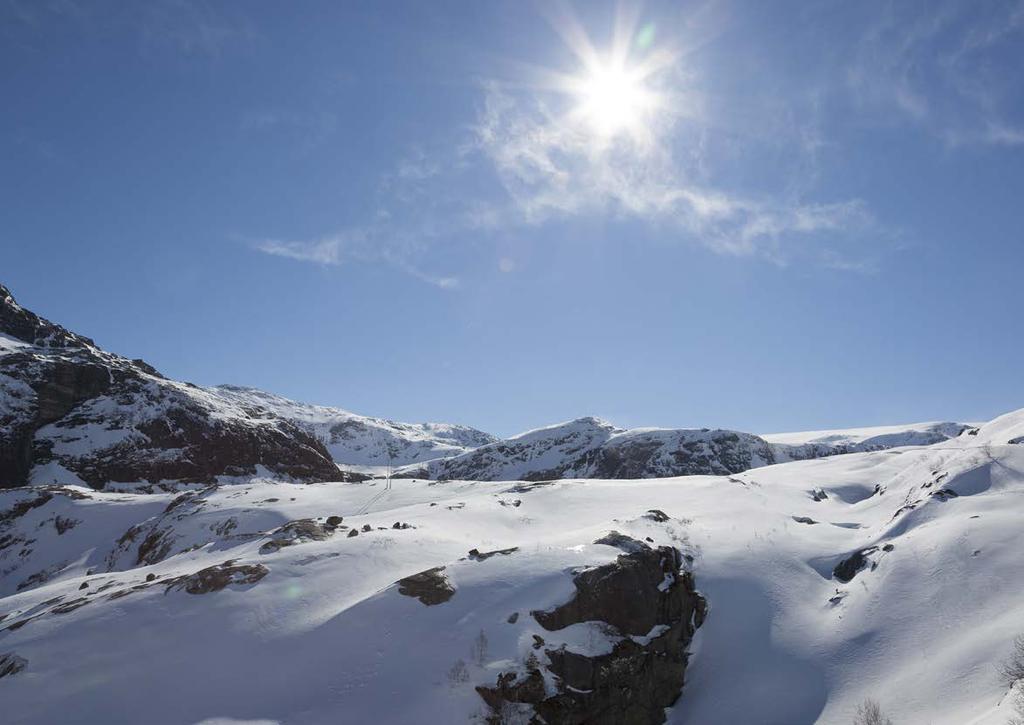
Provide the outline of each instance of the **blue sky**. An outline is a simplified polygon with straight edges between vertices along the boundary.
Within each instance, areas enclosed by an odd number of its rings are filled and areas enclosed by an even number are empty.
[[[205,384],[244,383],[300,399],[398,419],[461,421],[502,435],[583,415],[600,415],[621,425],[716,426],[763,432],[936,419],[983,419],[1024,405],[1020,284],[1024,262],[1024,2],[687,2],[543,4],[520,2],[179,2],[123,3],[8,0],[0,4],[0,220],[0,276],[22,303],[124,355],[144,358],[171,376]],[[592,91],[611,69],[625,79],[610,98]]]

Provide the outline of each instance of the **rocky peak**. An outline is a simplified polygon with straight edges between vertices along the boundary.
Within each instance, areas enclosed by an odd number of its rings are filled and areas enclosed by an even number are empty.
[[[166,380],[147,363],[104,352],[90,340],[44,319],[19,305],[6,287],[0,286],[0,333],[23,343],[0,346],[0,489],[33,483],[84,484],[101,489],[111,483],[174,486],[184,483],[214,483],[222,477],[269,475],[307,481],[335,480],[342,477],[319,439],[287,420],[278,420],[265,409],[250,409],[221,399],[198,386]]]
[[[7,287],[0,283],[0,332],[32,345],[48,347],[82,347],[95,345],[92,340],[75,334],[37,315],[18,304],[13,295]]]

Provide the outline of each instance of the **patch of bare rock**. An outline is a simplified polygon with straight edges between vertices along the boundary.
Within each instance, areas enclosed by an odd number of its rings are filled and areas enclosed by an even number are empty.
[[[544,660],[532,656],[524,668],[500,673],[494,685],[475,688],[492,711],[488,722],[499,723],[510,708],[522,714],[526,710],[531,722],[608,725],[625,723],[643,725],[665,722],[664,708],[673,705],[681,695],[689,655],[687,650],[696,629],[702,624],[708,610],[705,600],[695,589],[692,573],[682,569],[682,557],[676,548],[664,546],[653,548],[618,534],[614,541],[631,549],[609,564],[581,571],[574,575],[575,594],[569,601],[551,610],[530,612],[535,621],[551,633],[582,622],[603,622],[618,639],[610,653],[594,656],[569,650],[565,645],[550,648],[537,636],[537,649],[543,648]],[[549,694],[543,670],[553,676],[556,694]]]

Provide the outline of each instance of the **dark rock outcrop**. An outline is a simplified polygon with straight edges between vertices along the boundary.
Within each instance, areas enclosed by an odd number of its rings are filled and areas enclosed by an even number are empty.
[[[218,476],[251,476],[263,469],[274,475],[305,481],[337,480],[342,477],[320,440],[290,421],[278,419],[262,408],[234,405],[202,388],[168,380],[146,363],[107,353],[90,340],[43,319],[18,305],[6,288],[0,285],[0,332],[19,342],[0,348],[0,469],[0,489],[26,485],[35,467],[52,463],[44,483],[85,483],[99,489],[111,482],[164,484],[216,482]]]
[[[468,552],[468,556],[471,560],[478,561],[484,561],[496,555],[506,556],[519,551],[518,546],[509,548],[485,552],[481,552],[477,549],[473,549]]]
[[[542,627],[552,631],[562,629],[572,624],[589,621],[605,622],[615,627],[624,635],[646,636],[655,626],[679,620],[687,603],[682,593],[686,587],[677,586],[682,578],[693,577],[687,572],[681,571],[682,559],[676,548],[663,546],[655,549],[645,549],[632,553],[619,555],[614,563],[580,572],[574,579],[576,593],[572,600],[552,610],[531,612]],[[689,588],[692,594],[692,580]],[[689,605],[695,606],[695,599]]]
[[[620,532],[613,530],[593,542],[595,544],[608,545],[629,553],[651,548],[644,542],[636,539]]]
[[[833,577],[841,582],[846,583],[850,581],[862,570],[869,564],[867,555],[877,550],[877,547],[869,547],[855,552],[839,562],[833,569]]]
[[[261,564],[247,565],[236,564],[232,559],[220,564],[203,569],[193,574],[176,578],[167,583],[167,591],[182,589],[190,594],[201,594],[219,591],[232,584],[238,585],[255,584],[268,574],[269,570]]]
[[[26,659],[13,653],[0,654],[0,678],[16,674],[24,670],[28,663]]]
[[[45,347],[79,347],[90,346],[94,344],[92,340],[72,333],[60,326],[41,318],[17,303],[8,288],[0,283],[0,330],[16,339],[29,344]]]
[[[646,548],[620,555],[614,563],[578,572],[574,578],[575,594],[571,600],[551,610],[531,612],[543,628],[555,632],[573,624],[602,622],[616,639],[611,652],[595,656],[561,647],[546,647],[547,670],[554,675],[558,692],[549,696],[538,664],[534,663],[524,672],[501,672],[494,686],[476,688],[493,713],[492,722],[497,722],[509,707],[533,709],[533,722],[648,725],[664,722],[664,708],[672,705],[681,694],[688,658],[687,648],[696,629],[706,616],[706,601],[695,591],[692,573],[682,570],[682,558],[674,547]]]
[[[311,519],[302,519],[289,522],[274,531],[269,541],[263,544],[260,549],[261,554],[274,553],[282,548],[311,541],[323,541],[331,537],[337,526],[328,526]],[[340,517],[331,517],[338,518],[340,524]]]
[[[449,600],[455,593],[455,589],[445,575],[445,567],[436,567],[410,576],[397,581],[399,594],[416,598],[425,605],[429,606],[441,604]]]

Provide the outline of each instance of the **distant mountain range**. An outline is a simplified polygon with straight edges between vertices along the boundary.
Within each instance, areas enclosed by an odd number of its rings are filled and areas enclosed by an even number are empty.
[[[95,488],[119,488],[142,491],[244,481],[257,477],[308,482],[364,479],[394,466],[401,477],[480,480],[540,480],[576,477],[630,479],[702,474],[723,475],[780,462],[909,445],[927,445],[960,435],[968,425],[957,423],[930,423],[874,429],[763,436],[728,430],[692,429],[621,429],[596,418],[583,418],[503,439],[469,427],[445,423],[403,423],[357,415],[344,410],[295,402],[257,389],[234,386],[203,387],[168,379],[147,363],[106,352],[89,339],[42,318],[18,304],[8,289],[0,285],[0,489],[30,484],[83,484]]]
[[[605,421],[588,417],[532,431],[481,446],[463,454],[402,468],[397,474],[404,477],[450,480],[544,480],[568,478],[634,479],[697,475],[727,475],[771,464],[909,445],[929,445],[959,436],[968,426],[957,423],[924,423],[895,428],[863,429],[859,431],[761,436],[731,430],[709,429],[620,429]]]

